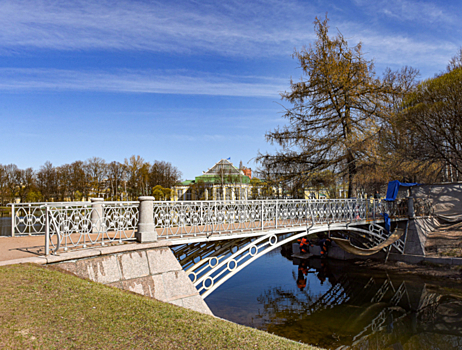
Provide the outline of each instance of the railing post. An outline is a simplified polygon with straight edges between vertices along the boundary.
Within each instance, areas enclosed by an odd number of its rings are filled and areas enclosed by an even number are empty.
[[[214,200],[214,217],[216,222],[218,223],[217,208],[218,205],[216,200]],[[212,221],[212,233],[213,231],[213,219]],[[218,228],[218,225],[217,226]]]
[[[414,204],[413,199],[412,197],[408,197],[408,215],[411,219],[415,217]]]
[[[200,204],[200,225],[203,225],[204,223],[203,207],[203,201],[201,201]]]
[[[376,218],[376,209],[377,211],[376,206],[377,201],[375,198],[373,201],[373,219],[375,222]]]
[[[104,199],[102,198],[91,198],[92,209],[91,213],[92,233],[97,233],[100,231],[102,223],[103,213],[103,204],[102,206]]]
[[[13,202],[11,209],[11,231],[12,237],[15,237],[15,206]]]
[[[275,217],[276,230],[278,227],[278,208],[279,204],[277,199],[276,201],[276,208],[275,212],[276,218]]]
[[[265,201],[261,200],[261,229],[263,232],[264,225],[263,221],[264,217],[264,202]]]
[[[46,221],[45,219],[45,255],[48,256],[49,254],[50,233],[49,220],[49,210],[47,205],[45,208]],[[57,234],[57,239],[59,239],[58,235]]]
[[[157,242],[157,233],[155,229],[153,212],[154,200],[154,196],[140,196],[139,199],[139,221],[137,231],[135,234],[136,240],[141,243],[152,242]]]

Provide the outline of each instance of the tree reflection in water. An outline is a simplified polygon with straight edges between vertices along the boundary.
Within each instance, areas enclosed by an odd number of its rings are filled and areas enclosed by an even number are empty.
[[[402,275],[370,270],[352,263],[332,260],[311,259],[303,261],[292,261],[290,244],[267,254],[258,259],[228,280],[205,299],[214,314],[231,321],[267,331],[298,341],[331,349],[462,349],[462,286],[443,280],[429,280],[414,276]],[[177,250],[178,258],[184,268],[211,254],[231,254],[237,242],[219,242],[198,246],[190,246]],[[452,288],[451,290],[444,288],[443,284]]]
[[[257,300],[263,308],[258,316],[262,322],[259,328],[285,337],[331,349],[462,349],[462,292],[447,293],[417,278],[408,281],[402,276],[366,271],[361,268],[354,269],[355,265],[311,259],[299,262],[298,272],[292,272],[295,285],[299,288],[296,292],[280,287],[275,287],[265,290]],[[330,288],[325,293],[313,293],[312,283],[329,284]],[[316,279],[308,278],[311,273]]]

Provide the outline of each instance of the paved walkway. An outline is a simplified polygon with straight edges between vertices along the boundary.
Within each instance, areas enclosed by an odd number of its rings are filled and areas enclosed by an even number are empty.
[[[44,247],[45,239],[43,235],[35,235],[37,236],[32,236],[10,237],[0,236],[0,261],[4,261],[18,259],[33,257],[37,257],[43,255],[45,251]]]
[[[221,232],[213,236],[208,237],[204,234],[196,236],[195,232],[181,235],[174,235],[168,239],[159,235],[159,241],[154,243],[139,243],[135,241],[125,241],[121,244],[106,241],[106,245],[96,244],[85,249],[79,248],[71,248],[67,253],[60,249],[57,255],[44,256],[45,250],[45,235],[19,236],[15,237],[7,236],[0,236],[0,265],[4,265],[12,263],[24,263],[26,262],[43,263],[75,259],[91,256],[102,255],[131,250],[137,250],[163,246],[170,246],[174,244],[182,244],[186,242],[192,243],[199,240],[203,240],[207,237],[208,242],[209,241],[238,238],[231,230],[226,232]],[[239,232],[239,237],[257,236],[269,233],[266,231],[253,231],[249,229],[247,230],[234,230],[234,233]],[[284,231],[291,231],[296,228],[289,226],[279,229],[280,233]],[[77,233],[73,239],[74,242],[78,241],[80,237]],[[133,232],[126,232],[126,236],[131,236]],[[96,237],[88,237],[90,238],[96,241]],[[304,230],[304,225],[300,227]],[[158,234],[161,229],[158,229]]]
[[[55,255],[44,256],[44,236],[37,235],[35,236],[9,237],[0,236],[0,266],[18,263],[36,263],[40,264],[51,263],[89,257],[132,251],[169,246],[173,245],[172,241],[164,240],[152,243],[125,242],[122,244],[118,244],[107,246],[96,245],[91,248],[83,249],[78,249],[67,252],[62,252]]]

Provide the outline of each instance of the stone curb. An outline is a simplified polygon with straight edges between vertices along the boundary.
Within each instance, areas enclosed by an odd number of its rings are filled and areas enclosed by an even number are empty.
[[[2,261],[0,261],[0,266],[4,266],[16,264],[32,263],[39,264],[48,264],[66,261],[112,254],[133,251],[143,250],[161,247],[168,247],[174,244],[167,240],[158,242],[146,243],[126,244],[118,246],[114,246],[97,248],[93,248],[85,250],[81,250],[64,253],[57,255],[44,256],[24,258]]]
[[[4,266],[16,264],[23,264],[28,263],[41,264],[45,264],[48,262],[47,261],[46,257],[42,256],[40,257],[33,257],[16,259],[3,261],[0,261],[0,266]]]
[[[449,265],[462,265],[462,258],[440,257],[428,257],[416,255],[396,254],[390,254],[389,258],[388,260],[397,262],[399,261],[412,264],[418,264],[422,262],[427,262],[436,264]]]

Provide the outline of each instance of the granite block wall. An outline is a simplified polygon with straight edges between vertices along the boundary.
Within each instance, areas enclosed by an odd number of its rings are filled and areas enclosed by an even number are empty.
[[[87,278],[96,282],[127,290],[173,304],[211,315],[212,313],[178,262],[170,249],[165,247],[119,253],[57,263],[58,266],[80,277]]]

